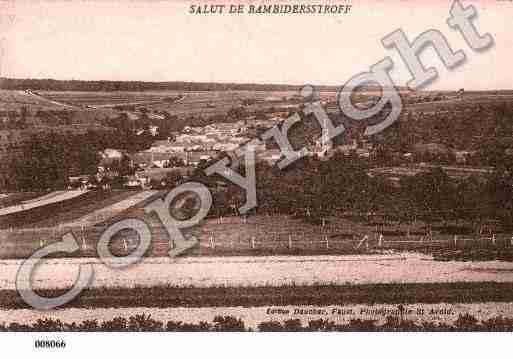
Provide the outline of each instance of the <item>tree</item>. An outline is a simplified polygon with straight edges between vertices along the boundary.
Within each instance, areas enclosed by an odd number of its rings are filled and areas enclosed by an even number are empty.
[[[171,156],[168,161],[168,163],[166,167],[170,168],[179,167],[184,167],[185,165],[185,161],[181,158],[175,156]]]
[[[448,215],[447,211],[452,208],[452,204],[455,203],[454,194],[454,189],[449,177],[439,166],[427,172],[421,173],[403,182],[406,185],[404,189],[406,194],[413,202],[417,210],[425,213],[425,220],[431,221],[445,211],[444,218]]]
[[[28,141],[24,150],[23,156],[16,159],[12,162],[12,171],[16,188],[23,190],[44,190],[54,188],[61,188],[65,187],[70,167],[68,156],[65,146],[65,141],[62,136],[55,134],[43,137],[41,136],[34,136]]]

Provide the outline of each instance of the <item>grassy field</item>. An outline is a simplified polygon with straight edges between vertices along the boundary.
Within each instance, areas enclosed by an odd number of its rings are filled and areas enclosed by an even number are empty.
[[[164,92],[92,92],[70,91],[38,91],[38,93],[45,97],[55,101],[73,104],[81,106],[86,105],[94,106],[99,104],[99,106],[112,104],[113,105],[137,102],[156,101],[161,100],[167,97],[177,96],[179,93],[174,91]]]
[[[290,104],[284,97],[295,96],[296,92],[284,91],[280,92],[250,91],[215,91],[193,92],[161,91],[125,92],[40,91],[33,95],[20,91],[0,90],[0,110],[13,110],[20,111],[24,106],[32,115],[41,110],[64,110],[73,112],[73,123],[82,125],[101,124],[103,119],[117,117],[120,112],[113,107],[121,105],[133,105],[132,110],[143,107],[152,112],[160,112],[167,111],[171,116],[175,116],[182,121],[192,116],[206,118],[213,116],[224,116],[231,109],[242,105],[244,100],[253,100],[258,102],[245,108],[250,112]],[[33,118],[28,118],[32,126],[42,126]],[[181,99],[177,101],[170,101],[182,95]],[[334,99],[334,93],[329,97]]]
[[[208,288],[159,286],[126,288],[87,288],[75,299],[67,304],[64,308],[77,308],[144,307],[153,308],[180,307],[225,307],[240,306],[244,307],[292,305],[333,305],[364,304],[457,303],[490,302],[513,302],[513,283],[477,282],[475,283],[428,283],[348,285],[329,285],[265,287],[214,287]],[[15,290],[0,290],[0,308],[11,309],[19,309],[28,307]],[[40,290],[37,294],[48,297],[54,297],[62,294],[64,290]]]
[[[298,91],[203,91],[197,92],[186,91],[180,92],[176,91],[110,92],[49,91],[38,91],[38,93],[49,99],[79,106],[83,108],[99,106],[97,110],[106,110],[108,106],[139,103],[140,107],[144,107],[151,111],[161,112],[166,111],[172,115],[182,119],[192,116],[201,116],[205,118],[213,116],[225,115],[230,109],[243,105],[247,99],[256,103],[246,105],[246,110],[250,112],[268,109],[274,107],[285,106],[297,104]],[[336,101],[337,92],[332,91],[321,91],[318,97],[323,101]],[[184,97],[178,101],[174,102],[165,100],[180,95]]]
[[[409,104],[405,107],[408,112],[417,112],[430,113],[440,111],[466,110],[470,107],[478,104],[483,105],[488,105],[507,102],[511,102],[513,99],[513,94],[509,93],[506,94],[496,95],[489,93],[485,93],[483,94],[480,93],[474,94],[467,95],[461,99],[451,99],[433,102]]]
[[[29,108],[34,111],[41,110],[62,110],[66,108],[32,96],[27,95],[22,91],[18,91],[0,90],[0,110],[18,110],[23,107]]]
[[[182,118],[199,115],[206,117],[225,114],[232,108],[242,105],[244,100],[255,100],[260,103],[248,107],[249,111],[264,107],[268,107],[282,103],[288,103],[281,98],[296,95],[296,92],[227,91],[186,92],[168,91],[122,92],[81,92],[71,91],[67,92],[49,91],[39,91],[38,93],[52,100],[84,107],[89,106],[110,106],[139,103],[151,111],[166,111],[175,116]],[[184,98],[176,102],[165,101],[166,99],[176,97],[183,94]],[[265,102],[269,98],[275,98],[280,100]]]
[[[0,208],[2,208],[17,205],[24,201],[30,200],[44,195],[46,194],[42,192],[16,192],[14,193],[9,193],[4,197],[0,197]]]
[[[325,225],[312,224],[289,216],[268,216],[258,215],[246,219],[238,217],[208,218],[195,227],[183,230],[185,234],[194,236],[199,239],[199,245],[188,251],[187,255],[196,256],[236,256],[341,254],[382,253],[388,250],[405,251],[412,250],[444,257],[444,252],[459,256],[459,251],[471,248],[489,253],[484,257],[493,259],[493,252],[502,258],[511,257],[511,247],[507,246],[510,235],[506,233],[496,233],[496,246],[488,239],[462,240],[474,237],[469,235],[460,237],[458,242],[454,243],[454,235],[435,229],[431,238],[426,237],[425,224],[419,221],[415,224],[400,224],[378,227],[372,224],[334,216],[327,219]],[[70,230],[81,240],[82,248],[72,257],[96,257],[96,243],[108,225],[124,218],[138,218],[143,220],[151,227],[152,239],[150,248],[146,254],[149,257],[166,257],[170,247],[170,239],[166,229],[155,214],[150,215],[144,212],[144,205],[165,194],[160,192],[126,210],[111,214],[110,218],[93,226],[71,227],[66,224],[96,210],[103,208],[127,198],[135,193],[130,191],[121,191],[112,193],[93,193],[71,200],[67,203],[54,205],[52,211],[38,209],[4,219],[0,224],[4,228],[9,228],[18,223],[18,228],[1,231],[2,243],[0,250],[0,258],[27,258],[43,244],[48,244],[60,240],[62,235]],[[125,256],[137,246],[138,238],[134,231],[126,230],[117,233],[112,242],[113,252],[117,255]],[[383,241],[379,247],[378,233],[383,234]],[[366,235],[368,240],[361,241]]]
[[[2,216],[0,220],[0,228],[27,228],[50,227],[64,224],[70,222],[98,209],[103,208],[120,201],[136,193],[137,192],[126,190],[118,191],[92,191],[75,198],[50,205],[39,207],[10,215]]]

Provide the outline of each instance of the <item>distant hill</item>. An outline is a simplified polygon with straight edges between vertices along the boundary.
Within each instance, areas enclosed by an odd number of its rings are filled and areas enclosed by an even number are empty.
[[[0,89],[11,90],[23,90],[27,89],[38,90],[63,91],[165,91],[226,91],[230,90],[267,91],[298,91],[302,85],[268,84],[236,83],[185,82],[180,82],[176,81],[170,82],[121,81],[92,81],[70,80],[38,79],[22,79],[0,78]],[[316,86],[317,89],[323,91],[336,91],[340,88],[336,86]],[[374,86],[364,87],[364,90],[373,91],[379,90],[379,88]]]

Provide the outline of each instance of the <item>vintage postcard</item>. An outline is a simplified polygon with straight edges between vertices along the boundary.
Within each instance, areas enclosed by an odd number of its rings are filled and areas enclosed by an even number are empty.
[[[0,1],[0,332],[58,332],[55,337],[39,334],[33,343],[34,350],[66,348],[65,332],[221,332],[400,332],[513,331],[513,88],[511,19],[512,1],[462,0],[196,1],[107,0],[103,1]]]

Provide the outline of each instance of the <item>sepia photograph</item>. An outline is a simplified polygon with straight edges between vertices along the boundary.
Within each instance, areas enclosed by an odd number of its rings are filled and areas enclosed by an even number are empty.
[[[230,341],[228,332],[244,333],[244,345],[267,351],[271,346],[253,341],[266,331],[270,341],[301,332],[292,342],[299,347],[316,332],[330,332],[349,345],[351,333],[360,333],[359,345],[413,333],[475,333],[495,339],[513,331],[513,70],[513,38],[509,29],[513,2],[485,0],[396,0],[262,1],[42,0],[0,0],[0,345],[15,340],[31,353],[56,353],[111,342],[120,345],[144,331],[161,346],[177,332],[198,332]],[[447,347],[472,345],[472,338]],[[90,331],[102,333],[102,337],[85,337]]]

